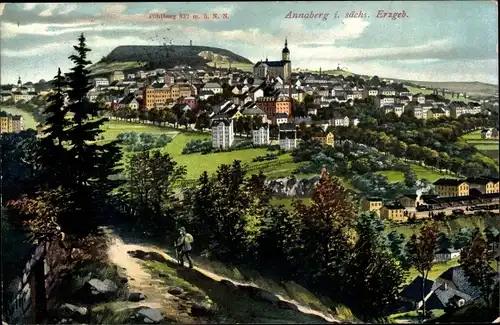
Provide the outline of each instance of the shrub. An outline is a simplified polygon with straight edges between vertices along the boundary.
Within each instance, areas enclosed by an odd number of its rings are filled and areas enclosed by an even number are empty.
[[[198,139],[196,140],[192,140],[188,142],[182,152],[182,154],[188,154],[200,152],[204,154],[210,153],[214,151],[212,147],[212,141],[210,140],[202,140]]]
[[[258,156],[254,158],[253,157],[253,162],[260,162],[265,161],[276,160],[278,156],[277,154],[267,154],[263,156]]]

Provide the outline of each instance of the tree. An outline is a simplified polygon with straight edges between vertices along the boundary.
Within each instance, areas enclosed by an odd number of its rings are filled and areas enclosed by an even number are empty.
[[[116,141],[105,144],[96,144],[92,142],[97,140],[98,135],[104,131],[100,128],[108,119],[94,119],[102,109],[98,104],[87,101],[86,94],[91,88],[88,76],[90,72],[86,67],[92,63],[87,58],[87,53],[91,51],[85,43],[85,38],[82,33],[78,40],[78,45],[73,48],[77,52],[69,57],[75,65],[67,75],[69,88],[68,95],[69,103],[64,111],[74,113],[66,130],[67,150],[65,162],[70,167],[66,176],[60,180],[63,187],[73,194],[72,199],[75,203],[74,220],[74,233],[83,234],[96,229],[95,219],[100,205],[105,199],[115,184],[108,177],[117,172],[116,164],[122,155]]]
[[[302,221],[300,238],[301,242],[303,258],[294,258],[302,263],[301,267],[307,280],[319,288],[324,288],[326,282],[331,284],[330,290],[335,291],[341,284],[336,281],[343,273],[343,265],[353,247],[354,241],[355,208],[350,195],[337,178],[330,176],[323,168],[321,179],[314,192],[311,205],[307,205],[300,201],[294,202],[294,209],[298,219]]]
[[[416,186],[418,179],[415,173],[412,169],[410,169],[404,173],[404,181],[405,185],[409,188],[413,188]]]
[[[411,262],[422,278],[422,300],[423,304],[422,308],[423,312],[423,317],[426,317],[425,284],[432,266],[437,246],[438,225],[434,222],[426,222],[421,228],[418,236],[412,236],[409,243],[410,249],[410,256]]]
[[[453,247],[456,249],[460,249],[470,245],[472,241],[473,237],[473,230],[470,228],[465,227],[460,229],[458,233],[454,236],[453,241]]]
[[[405,238],[404,234],[395,231],[390,232],[387,237],[389,244],[389,248],[392,253],[396,259],[402,261],[404,256],[404,248],[403,244],[405,243]]]
[[[127,163],[125,171],[129,180],[122,195],[130,203],[135,206],[140,217],[141,222],[146,222],[157,227],[168,226],[172,227],[176,223],[173,219],[173,210],[178,207],[178,201],[174,193],[174,184],[183,178],[186,172],[185,166],[178,166],[176,162],[167,153],[161,154],[159,150],[154,150],[153,152],[145,151],[133,155]]]
[[[464,268],[471,284],[478,286],[481,290],[488,307],[489,309],[491,306],[491,295],[494,282],[495,270],[492,269],[489,264],[493,257],[493,252],[488,245],[483,235],[478,228],[474,233],[471,245],[463,248],[460,254],[459,264]]]
[[[441,231],[438,235],[437,242],[438,240],[438,247],[443,250],[446,249],[450,249],[453,247],[451,239],[448,237],[446,233],[442,232]]]
[[[387,308],[393,304],[397,299],[400,288],[404,281],[405,277],[405,272],[394,257],[387,251],[386,241],[383,235],[384,227],[384,222],[374,214],[365,212],[357,215],[356,230],[358,238],[345,272],[345,280],[347,284],[345,292],[357,306],[359,311],[367,318],[380,317],[386,314]]]

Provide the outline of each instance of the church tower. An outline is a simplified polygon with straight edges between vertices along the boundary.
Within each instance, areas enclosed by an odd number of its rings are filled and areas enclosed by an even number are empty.
[[[290,61],[290,52],[287,46],[288,45],[287,43],[287,39],[285,39],[285,46],[282,51],[282,61]]]
[[[19,76],[17,84],[17,85],[19,89],[22,85],[21,79]]]

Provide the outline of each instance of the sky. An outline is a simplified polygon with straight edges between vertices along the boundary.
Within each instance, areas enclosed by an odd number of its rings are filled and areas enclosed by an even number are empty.
[[[65,73],[72,65],[68,58],[73,52],[79,34],[83,32],[92,51],[88,56],[95,63],[119,45],[160,45],[164,44],[189,45],[190,40],[196,45],[225,48],[256,62],[262,59],[279,60],[285,38],[287,38],[293,68],[324,70],[336,68],[338,64],[356,73],[422,81],[476,81],[498,84],[498,2],[489,1],[420,1],[320,2],[308,1],[252,2],[100,3],[47,3],[0,4],[0,56],[1,84],[16,83],[19,75],[25,81],[48,80],[55,76],[59,66]],[[150,18],[150,13],[162,13],[166,15],[193,14],[227,15],[227,19],[180,20]],[[291,13],[324,14],[317,18],[285,18]],[[379,10],[390,13],[401,13],[399,18],[376,18]],[[361,18],[345,17],[351,12],[363,14]]]

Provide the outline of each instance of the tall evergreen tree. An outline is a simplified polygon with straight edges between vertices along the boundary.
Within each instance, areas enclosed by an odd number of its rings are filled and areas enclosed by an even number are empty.
[[[46,189],[57,187],[68,181],[67,177],[68,173],[68,168],[71,168],[67,160],[67,151],[64,147],[63,144],[67,137],[67,127],[71,124],[66,117],[65,96],[63,89],[67,84],[65,78],[62,74],[59,67],[57,74],[52,81],[53,88],[53,92],[48,99],[48,104],[43,113],[47,116],[43,126],[43,137],[41,141],[42,149],[39,158],[41,163],[45,168],[40,180],[40,185]]]
[[[106,144],[99,144],[93,143],[103,131],[101,127],[108,119],[94,119],[102,108],[98,104],[89,102],[86,96],[91,87],[88,76],[91,71],[86,68],[92,63],[87,58],[87,53],[91,51],[85,43],[83,32],[78,40],[78,45],[74,46],[75,53],[68,58],[75,64],[67,76],[69,86],[67,112],[73,114],[66,134],[68,148],[68,158],[67,162],[71,167],[67,179],[72,183],[68,186],[73,190],[75,206],[75,219],[80,221],[74,223],[74,232],[82,234],[96,228],[95,218],[98,212],[99,202],[101,204],[113,187],[114,183],[108,177],[116,172],[116,164],[122,155],[116,141],[112,141]]]

